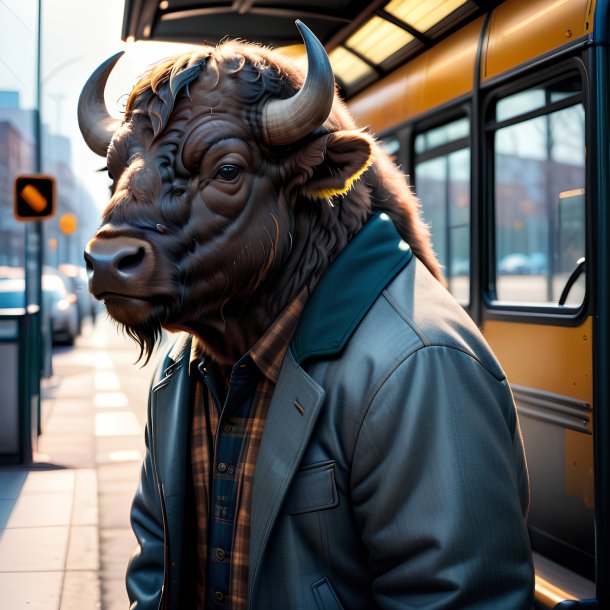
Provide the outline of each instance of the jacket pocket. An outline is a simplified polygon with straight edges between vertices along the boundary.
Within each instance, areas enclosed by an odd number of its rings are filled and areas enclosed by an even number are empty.
[[[312,585],[313,594],[317,604],[318,610],[343,610],[343,607],[330,583],[327,578],[323,578]]]
[[[296,474],[289,489],[285,505],[286,512],[291,515],[295,515],[332,508],[339,504],[339,498],[336,486],[335,475],[335,463],[331,461],[310,465],[300,469]]]

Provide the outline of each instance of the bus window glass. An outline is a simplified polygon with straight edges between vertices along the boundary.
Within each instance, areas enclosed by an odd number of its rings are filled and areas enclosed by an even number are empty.
[[[528,90],[530,91],[521,92],[507,97],[499,101],[496,107],[496,120],[501,121],[506,120],[542,107],[545,105],[545,94],[544,90]]]
[[[416,189],[422,204],[422,211],[424,219],[431,229],[433,245],[443,269],[450,291],[461,304],[465,305],[469,304],[470,268],[470,148],[464,147],[417,163],[415,167]]]
[[[457,140],[468,137],[469,133],[469,119],[466,117],[446,124],[440,127],[435,128],[419,134],[415,137],[415,153],[419,154]]]
[[[570,277],[575,271],[581,258],[585,256],[585,116],[583,104],[579,104],[555,110],[551,108],[537,116],[498,129],[495,133],[495,222],[496,298],[501,301],[550,306],[557,305]],[[585,278],[583,273],[569,291],[564,306],[578,307],[584,300]],[[547,107],[551,103],[552,95],[547,95]]]
[[[394,136],[387,136],[380,140],[379,143],[380,147],[391,157],[395,160],[397,159],[400,151],[400,141]]]
[[[576,79],[569,79],[552,83],[542,88],[531,89],[508,96],[498,101],[496,105],[496,121],[500,122],[508,120],[518,116],[544,108],[549,102],[554,103],[576,95],[580,92],[580,82]]]

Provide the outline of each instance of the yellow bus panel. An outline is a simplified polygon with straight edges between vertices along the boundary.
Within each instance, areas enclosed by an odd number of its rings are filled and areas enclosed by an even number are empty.
[[[410,62],[353,98],[348,105],[357,123],[371,128],[373,132],[379,133],[457,97],[470,93],[473,89],[474,69],[478,44],[484,20],[483,16],[457,32],[449,38],[423,53]]]
[[[574,398],[592,404],[592,318],[587,318],[581,326],[569,327],[487,320],[483,323],[483,333],[499,360],[506,373],[510,383],[542,390]]]
[[[348,106],[358,125],[371,128],[373,132],[377,133],[401,123],[406,119],[404,106],[405,102],[407,81],[406,70],[407,66],[400,68],[348,102]]]
[[[533,59],[562,45],[592,32],[595,0],[515,0],[507,0],[493,11],[487,35],[482,64],[482,81],[491,78],[523,63]]]

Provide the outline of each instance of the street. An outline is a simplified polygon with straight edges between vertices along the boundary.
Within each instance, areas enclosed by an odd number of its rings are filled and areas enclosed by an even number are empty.
[[[53,355],[53,377],[43,383],[42,426],[34,467],[30,470],[6,469],[0,472],[0,589],[3,593],[2,607],[8,610],[24,607],[34,610],[67,610],[89,608],[124,609],[129,606],[124,584],[124,572],[135,542],[129,523],[130,504],[137,485],[143,452],[148,386],[161,352],[157,352],[146,367],[133,364],[139,354],[136,345],[122,334],[104,314],[99,314],[95,326],[87,325],[73,348],[57,347]]]

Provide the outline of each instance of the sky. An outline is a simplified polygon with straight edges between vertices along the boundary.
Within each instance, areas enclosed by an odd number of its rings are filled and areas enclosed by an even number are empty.
[[[42,0],[42,57],[41,66],[43,122],[47,123],[51,131],[69,137],[72,142],[73,169],[95,198],[98,206],[102,209],[107,201],[109,181],[105,173],[96,171],[105,165],[104,160],[90,151],[84,143],[78,128],[76,113],[78,98],[83,85],[93,70],[108,57],[121,50],[126,52],[113,71],[106,89],[106,104],[111,114],[120,118],[121,101],[146,68],[160,59],[195,47],[186,45],[146,42],[127,43],[121,40],[124,0]],[[37,0],[0,0],[0,90],[16,90],[20,92],[21,107],[33,108],[35,101],[36,54],[35,56]]]

